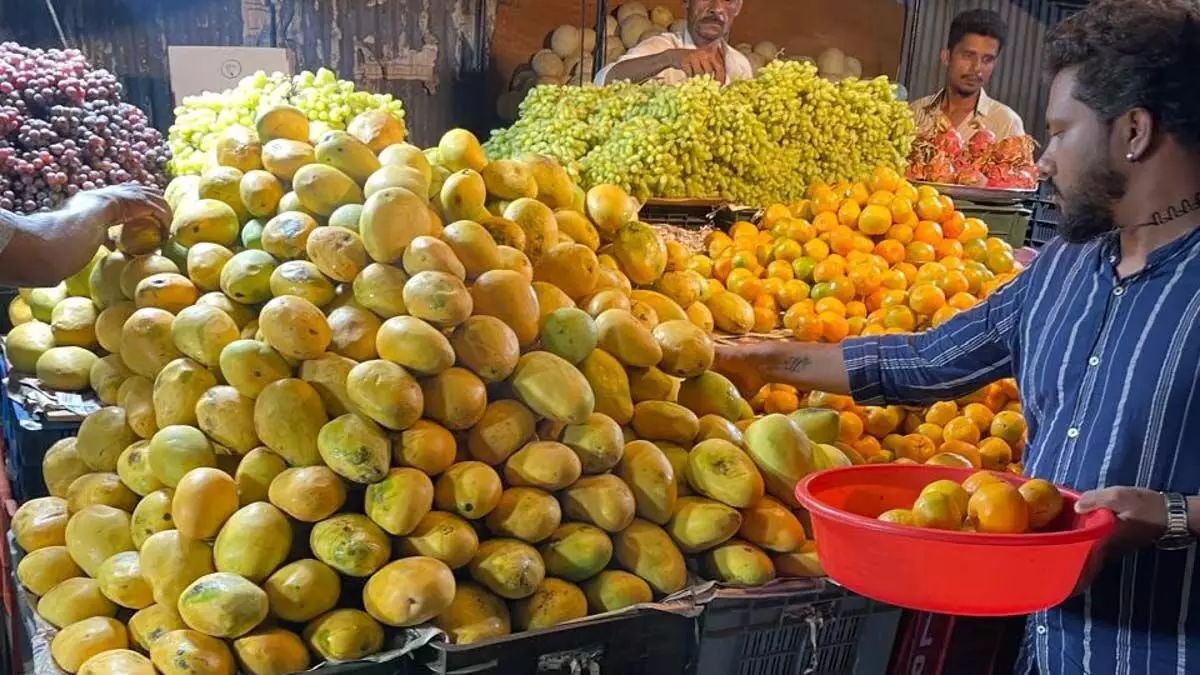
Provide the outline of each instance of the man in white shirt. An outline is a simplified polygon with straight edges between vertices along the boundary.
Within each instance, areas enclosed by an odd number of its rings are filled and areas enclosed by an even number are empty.
[[[1025,134],[1022,119],[1012,109],[988,96],[984,89],[992,74],[1007,34],[1007,27],[1000,15],[988,10],[968,10],[957,15],[951,25],[947,46],[941,53],[941,61],[946,70],[946,86],[940,92],[910,103],[920,135],[930,135],[939,115],[947,116],[966,142],[981,128],[989,129],[998,139]]]
[[[678,84],[691,77],[706,75],[723,84],[753,76],[752,66],[746,57],[728,44],[733,22],[742,9],[743,0],[683,0],[688,22],[684,34],[666,33],[649,38],[631,49],[616,62],[602,69],[595,78],[596,85],[602,85],[624,80],[639,83],[653,81],[664,84]]]

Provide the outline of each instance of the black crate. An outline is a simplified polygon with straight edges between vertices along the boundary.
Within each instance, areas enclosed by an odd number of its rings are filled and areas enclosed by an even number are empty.
[[[643,206],[639,212],[638,217],[642,222],[653,224],[664,224],[689,229],[701,229],[713,224],[714,207],[707,205],[692,205],[650,202]]]
[[[702,616],[696,675],[882,675],[886,670],[901,613],[900,609],[878,603],[823,581],[789,582],[751,591],[732,598],[718,597],[707,605]]]
[[[48,494],[41,472],[42,460],[48,448],[61,439],[77,435],[80,426],[80,422],[50,422],[39,419],[10,397],[7,387],[0,385],[0,424],[3,428],[5,472],[10,482],[14,499],[19,503]],[[5,376],[5,360],[0,354],[0,380]]]
[[[642,610],[634,613],[594,619],[531,633],[523,633],[466,646],[456,646],[438,642],[418,650],[415,656],[418,664],[439,675],[555,675],[683,675],[689,671],[695,638],[695,619],[652,610]]]
[[[1032,212],[1026,245],[1035,248],[1039,248],[1055,237],[1059,215],[1056,205],[1050,197],[1048,185],[1044,180],[1039,186],[1039,192],[1027,201],[1026,205]]]

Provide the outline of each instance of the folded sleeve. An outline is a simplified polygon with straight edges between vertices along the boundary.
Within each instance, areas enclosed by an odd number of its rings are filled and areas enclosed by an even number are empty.
[[[617,60],[601,69],[594,78],[594,83],[598,86],[606,85],[609,74],[615,65],[628,60],[658,54],[679,47],[678,39],[673,39],[673,34],[665,33],[648,38],[627,51]],[[610,36],[609,39],[619,39],[619,37]]]
[[[1029,274],[1021,273],[1011,282],[971,309],[961,313],[935,329],[917,334],[895,334],[847,339],[841,345],[853,396],[862,405],[921,405],[963,397],[994,381],[1013,376],[1014,358],[1019,348],[1019,325]]]

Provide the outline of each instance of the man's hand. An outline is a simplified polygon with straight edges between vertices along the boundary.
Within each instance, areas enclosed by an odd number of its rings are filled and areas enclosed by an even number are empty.
[[[1143,488],[1125,487],[1108,487],[1089,491],[1082,494],[1075,506],[1076,513],[1083,514],[1105,508],[1113,511],[1116,518],[1116,530],[1106,539],[1098,543],[1089,556],[1072,596],[1087,588],[1101,571],[1109,554],[1131,551],[1154,543],[1164,532],[1167,526],[1167,516],[1165,500],[1160,492]]]
[[[678,49],[670,51],[673,66],[685,72],[688,77],[709,75],[720,84],[724,84],[726,80],[725,60],[723,46],[721,42],[715,42],[702,48],[694,49]]]
[[[100,209],[87,212],[88,223],[104,229],[116,225],[137,220],[149,220],[157,224],[163,234],[164,239],[168,236],[172,217],[169,205],[157,191],[137,184],[120,184],[82,193],[87,197],[93,198]]]
[[[1103,508],[1113,511],[1117,521],[1117,528],[1105,543],[1105,547],[1118,552],[1130,551],[1152,544],[1163,535],[1167,526],[1166,502],[1162,493],[1149,489],[1130,487],[1108,487],[1085,492],[1075,506],[1076,512],[1082,514]]]
[[[766,384],[763,373],[764,364],[761,359],[762,343],[742,343],[736,346],[716,345],[713,369],[726,377],[736,386],[743,397],[749,400]]]

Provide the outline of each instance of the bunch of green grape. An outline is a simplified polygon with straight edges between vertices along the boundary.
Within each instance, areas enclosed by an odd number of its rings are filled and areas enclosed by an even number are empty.
[[[708,78],[693,78],[677,86],[617,84],[602,88],[553,85],[535,88],[522,104],[519,119],[511,127],[494,132],[485,147],[492,157],[510,157],[532,152],[555,157],[586,187],[602,183],[617,183],[636,196],[718,198],[752,205],[801,198],[806,185],[815,180],[852,180],[867,176],[878,166],[902,169],[916,131],[906,104],[896,99],[891,83],[882,77],[870,80],[848,79],[835,83],[819,77],[815,67],[803,62],[777,61],[760,70],[757,76],[722,88]]]
[[[269,75],[261,71],[245,78],[235,87],[220,93],[210,92],[185,98],[182,104],[175,109],[175,122],[169,130],[168,140],[173,156],[170,168],[174,175],[200,174],[209,163],[209,153],[224,130],[237,125],[253,130],[258,113],[274,105],[289,104],[301,110],[311,121],[325,123],[330,129],[344,129],[353,117],[362,112],[382,107],[387,108],[397,120],[403,122],[405,114],[402,102],[390,95],[356,91],[353,83],[338,80],[332,71],[323,68],[315,73],[306,70],[292,77],[278,72]]]

